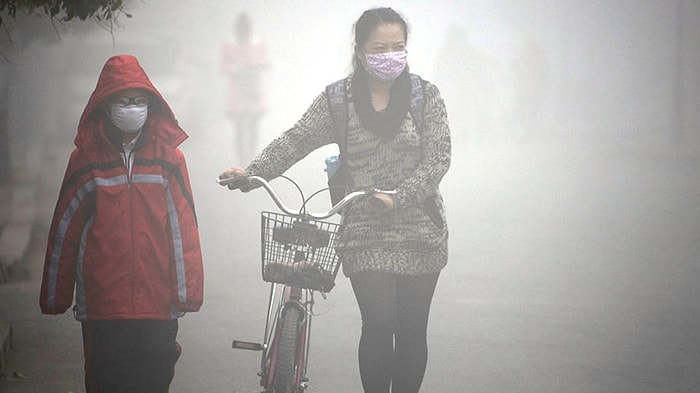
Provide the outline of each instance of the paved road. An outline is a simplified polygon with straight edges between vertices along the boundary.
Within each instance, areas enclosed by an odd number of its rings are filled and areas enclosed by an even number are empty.
[[[456,153],[455,164],[443,187],[449,203],[452,233],[451,262],[443,274],[435,297],[430,328],[430,361],[424,385],[424,392],[460,390],[474,392],[700,392],[700,307],[697,287],[700,222],[700,182],[694,174],[700,164],[695,155],[622,144],[588,150],[562,143],[516,144],[493,140],[473,147],[470,152]],[[258,282],[257,251],[239,251],[240,243],[257,243],[257,213],[244,210],[262,204],[263,194],[221,193],[211,182],[206,170],[198,186],[202,227],[230,226],[207,236],[208,267],[208,304],[204,312],[183,321],[182,340],[192,340],[190,352],[182,360],[174,386],[183,390],[255,392],[257,355],[229,350],[230,338],[259,338],[266,287]],[[342,277],[328,300],[317,307],[324,314],[315,320],[310,379],[311,391],[361,393],[355,359],[360,319],[347,281]],[[298,174],[319,171],[311,166],[298,168]],[[228,162],[224,156],[214,161]]]
[[[451,261],[441,277],[433,307],[430,328],[430,358],[423,391],[615,393],[691,393],[700,391],[700,301],[696,278],[700,277],[700,181],[697,175],[700,160],[691,150],[610,144],[608,148],[585,149],[563,143],[516,144],[489,140],[455,155],[455,163],[444,187],[449,209],[451,229]],[[171,391],[256,393],[257,354],[230,350],[231,338],[260,339],[267,286],[259,281],[258,242],[258,210],[270,207],[261,193],[231,193],[216,186],[212,179],[228,164],[226,143],[212,144],[212,138],[194,138],[185,145],[198,209],[207,271],[206,307],[181,321],[180,339],[184,350]],[[34,273],[28,281],[0,286],[0,312],[16,326],[12,368],[20,378],[7,378],[0,383],[1,392],[82,392],[79,327],[69,316],[40,317],[36,303],[37,280]],[[310,370],[310,392],[361,393],[355,358],[360,319],[347,280],[341,277],[328,299],[317,304]],[[321,160],[311,156],[308,165],[293,169],[293,173],[321,172]],[[41,262],[42,241],[38,241],[27,263],[32,273]]]

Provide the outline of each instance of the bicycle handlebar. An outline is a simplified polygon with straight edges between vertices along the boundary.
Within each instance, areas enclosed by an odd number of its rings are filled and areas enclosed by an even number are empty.
[[[396,190],[387,190],[371,189],[355,191],[348,194],[328,211],[320,213],[312,213],[297,211],[286,206],[281,199],[279,195],[265,178],[255,175],[249,175],[247,176],[240,176],[229,178],[217,178],[217,183],[222,186],[225,186],[232,190],[238,189],[250,185],[252,181],[257,181],[265,189],[279,209],[286,214],[297,216],[303,216],[315,219],[326,219],[336,214],[352,202],[359,198],[377,193],[392,195],[396,194]]]

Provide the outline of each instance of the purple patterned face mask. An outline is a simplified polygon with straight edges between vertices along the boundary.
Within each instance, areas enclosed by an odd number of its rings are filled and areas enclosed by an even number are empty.
[[[407,61],[407,51],[405,50],[374,54],[365,54],[367,72],[378,80],[384,82],[392,82],[401,74],[406,67]]]

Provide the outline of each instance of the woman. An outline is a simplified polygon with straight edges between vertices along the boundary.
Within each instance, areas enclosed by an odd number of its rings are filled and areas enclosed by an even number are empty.
[[[415,124],[410,114],[411,84],[406,62],[407,23],[391,7],[366,10],[355,24],[354,72],[346,78],[348,110],[348,120],[343,155],[356,188],[396,189],[396,195],[375,194],[367,203],[351,206],[343,212],[345,226],[337,250],[345,273],[350,279],[362,317],[362,331],[359,347],[359,366],[365,393],[413,393],[419,391],[427,363],[427,325],[430,305],[440,271],[447,263],[447,229],[439,184],[450,165],[451,143],[445,107],[437,88],[428,82],[423,83],[424,106],[421,124]],[[309,153],[323,145],[338,142],[332,120],[331,108],[325,91],[317,97],[297,124],[268,145],[245,169],[236,167],[229,168],[219,177],[226,178],[249,174],[272,178],[277,177]]]
[[[226,106],[226,112],[233,125],[233,138],[237,160],[247,160],[251,158],[250,154],[258,148],[258,142],[259,124],[267,108],[266,98],[262,90],[262,74],[268,67],[268,61],[266,48],[263,42],[254,39],[251,19],[246,13],[238,14],[234,27],[235,41],[226,43],[223,52],[222,71],[229,81]]]

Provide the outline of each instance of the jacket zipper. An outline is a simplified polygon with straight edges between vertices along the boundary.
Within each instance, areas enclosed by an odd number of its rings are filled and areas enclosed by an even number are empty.
[[[127,187],[129,218],[131,230],[131,244],[133,245],[135,241],[135,231],[133,207],[133,196],[131,188],[132,184],[132,163],[134,151],[130,149],[127,155],[126,151],[122,150],[127,176]],[[129,268],[131,285],[130,291],[131,303],[131,313],[135,312],[135,271],[134,271],[136,263],[136,248],[132,246],[132,262]]]
[[[123,151],[124,156],[124,160],[126,168],[127,176],[127,188],[131,190],[132,180],[132,168],[133,150],[129,150],[128,156],[125,151],[124,153]]]

